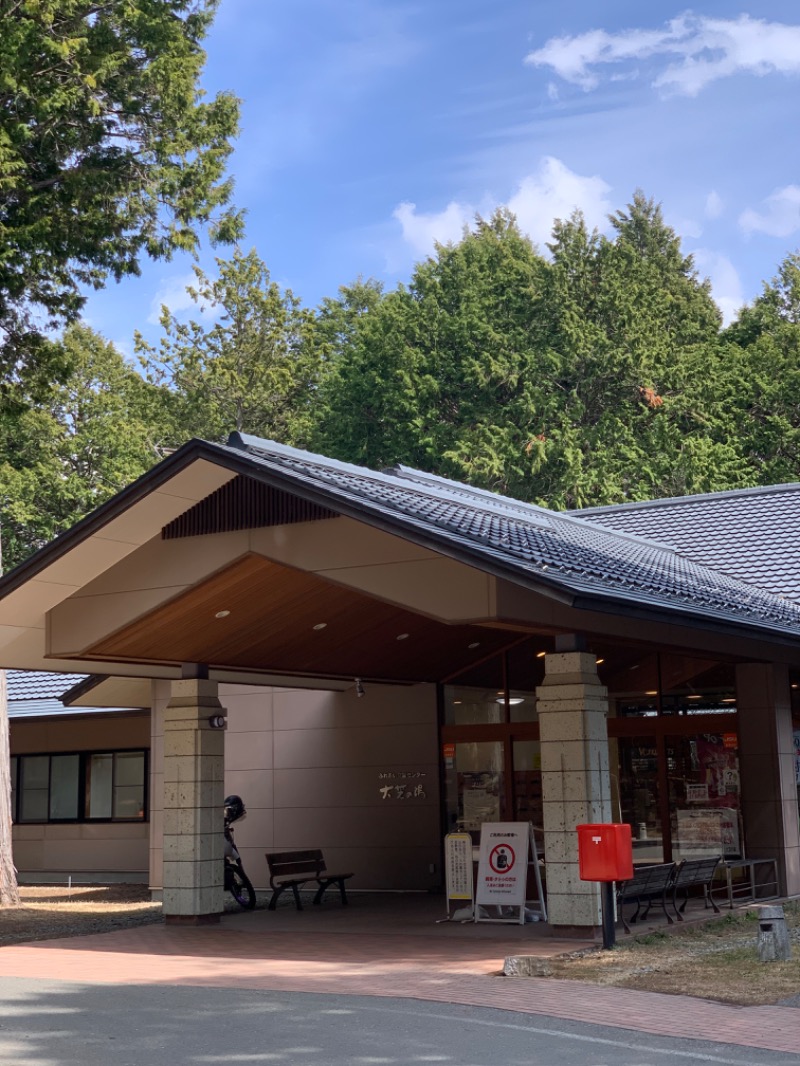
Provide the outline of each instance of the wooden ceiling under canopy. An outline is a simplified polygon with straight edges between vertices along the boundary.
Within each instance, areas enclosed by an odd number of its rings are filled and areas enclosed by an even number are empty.
[[[87,659],[168,664],[177,663],[203,663],[216,667],[335,678],[353,677],[406,682],[436,681],[451,675],[520,640],[520,633],[473,625],[449,625],[371,597],[314,575],[249,554],[206,580],[88,648],[82,654]]]

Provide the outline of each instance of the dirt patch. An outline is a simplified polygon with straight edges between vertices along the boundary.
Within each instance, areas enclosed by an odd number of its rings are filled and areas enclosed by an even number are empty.
[[[758,1005],[784,1003],[800,1007],[800,901],[791,901],[784,906],[793,949],[793,958],[786,962],[761,963],[758,954],[758,914],[755,908],[690,926],[675,932],[652,932],[625,940],[610,952],[598,949],[542,961],[536,975],[649,991],[696,996],[739,1005]]]
[[[148,888],[144,885],[121,884],[108,886],[76,886],[71,888],[46,886],[20,887],[21,906],[0,908],[0,945],[104,932],[161,921],[161,904],[151,902]]]

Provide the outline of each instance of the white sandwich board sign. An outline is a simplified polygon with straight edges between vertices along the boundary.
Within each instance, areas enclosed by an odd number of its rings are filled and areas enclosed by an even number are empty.
[[[529,860],[534,866],[538,895],[538,912],[536,917],[546,921],[546,913],[539,872],[537,848],[531,824],[527,822],[495,822],[482,824],[481,831],[478,877],[475,906],[475,921],[525,923],[526,891]]]

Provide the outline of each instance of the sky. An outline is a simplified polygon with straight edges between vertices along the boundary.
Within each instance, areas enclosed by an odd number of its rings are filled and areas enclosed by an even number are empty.
[[[231,159],[236,204],[246,211],[245,251],[254,246],[277,282],[312,307],[358,276],[378,278],[388,289],[410,278],[414,263],[432,253],[435,241],[457,240],[474,218],[505,204],[544,253],[553,222],[580,208],[591,226],[608,233],[608,214],[624,208],[637,189],[656,199],[711,288],[727,322],[774,276],[784,256],[800,248],[800,139],[796,121],[800,96],[800,11],[795,0],[713,0],[689,9],[677,2],[614,0],[287,0],[223,0],[209,39],[204,85],[209,94],[229,89],[242,100],[242,130]],[[86,321],[129,354],[135,329],[157,344],[161,303],[181,317],[199,317],[184,289],[194,279],[190,257],[143,265],[142,276],[114,284],[89,298]],[[212,274],[216,252],[205,241],[199,263]]]

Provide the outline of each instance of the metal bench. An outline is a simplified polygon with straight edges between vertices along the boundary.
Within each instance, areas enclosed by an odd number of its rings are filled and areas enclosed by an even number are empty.
[[[299,893],[300,888],[311,881],[318,885],[313,901],[314,906],[320,904],[326,890],[332,885],[338,885],[343,906],[348,904],[345,888],[345,881],[354,875],[350,873],[332,873],[327,870],[321,848],[266,854],[270,875],[270,885],[273,891],[268,910],[275,910],[278,899],[286,889],[292,889],[297,910],[303,909]]]
[[[635,867],[633,878],[618,884],[617,891],[617,905],[618,915],[626,932],[630,932],[630,926],[624,915],[624,904],[635,903],[636,907],[630,922],[635,923],[641,914],[642,919],[646,918],[653,901],[659,902],[669,924],[675,924],[667,909],[667,898],[672,886],[676,870],[676,863],[661,864]]]
[[[704,901],[706,908],[710,902],[716,913],[720,913],[720,909],[714,900],[711,889],[712,880],[722,859],[718,856],[709,858],[683,860],[677,868],[672,883],[672,901],[676,916],[679,921],[683,921],[683,913],[687,905],[690,887],[700,886],[703,888]],[[679,892],[683,892],[684,899],[680,907],[677,906],[677,897]]]

